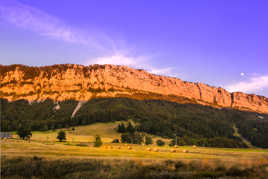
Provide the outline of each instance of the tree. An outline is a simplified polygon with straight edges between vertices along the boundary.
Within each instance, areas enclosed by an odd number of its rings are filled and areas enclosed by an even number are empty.
[[[98,135],[95,136],[94,147],[100,147],[102,144],[101,137]]]
[[[172,139],[169,144],[169,146],[175,146],[177,144],[175,139]]]
[[[125,133],[121,135],[121,142],[124,143],[132,143],[131,138],[130,138],[128,133]]]
[[[132,139],[132,143],[135,144],[141,144],[143,141],[143,136],[140,134],[136,132],[134,133],[130,133],[130,135]]]
[[[145,144],[148,145],[153,144],[153,141],[151,137],[150,136],[146,136],[145,139]]]
[[[165,144],[165,142],[164,141],[159,139],[159,140],[156,141],[157,146],[164,146]]]
[[[126,129],[124,123],[120,123],[122,124],[119,124],[117,128],[117,132],[122,133],[126,132]]]
[[[180,137],[174,137],[176,138],[172,139],[169,145],[169,146],[173,146],[177,145],[181,146],[186,145],[185,140],[184,142],[184,138]],[[191,145],[190,143],[189,145]]]
[[[24,126],[26,125],[22,125],[18,128],[17,133],[17,134],[22,140],[23,138],[23,140],[31,137],[32,135],[30,127]]]
[[[121,135],[121,142],[124,143],[140,144],[143,142],[143,138],[142,135],[141,135],[138,133],[125,133]]]
[[[48,125],[45,124],[43,127],[42,131],[47,131],[48,129]]]
[[[62,130],[58,132],[58,134],[57,139],[61,142],[66,140],[66,135],[65,131]]]
[[[133,133],[135,132],[135,129],[131,123],[132,122],[128,122],[128,125],[126,130],[128,131],[126,132]]]

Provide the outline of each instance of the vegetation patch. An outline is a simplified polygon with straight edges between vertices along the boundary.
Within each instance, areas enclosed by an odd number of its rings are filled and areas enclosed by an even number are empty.
[[[267,171],[265,171],[265,166],[254,166],[250,168],[242,169],[244,168],[235,167],[227,168],[218,164],[216,168],[212,166],[203,166],[198,163],[186,163],[179,161],[168,160],[163,162],[153,163],[147,163],[142,161],[124,160],[93,160],[71,159],[49,160],[35,156],[31,158],[7,158],[3,157],[1,161],[1,177],[8,178],[6,177],[19,178],[85,178],[93,178],[97,179],[108,178],[114,179],[133,178],[145,179],[180,178],[217,178],[221,177],[261,178],[265,178],[267,175]]]

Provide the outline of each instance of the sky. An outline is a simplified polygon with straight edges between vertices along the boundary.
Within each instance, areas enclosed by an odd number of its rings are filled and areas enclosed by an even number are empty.
[[[80,0],[73,1],[67,0],[56,1],[52,0],[0,0],[0,64],[6,65],[15,64],[21,64],[35,66],[70,63],[86,65],[97,64],[111,64],[126,65],[131,67],[144,69],[152,73],[157,74],[177,77],[183,80],[206,83],[212,86],[222,87],[231,92],[238,91],[249,93],[254,93],[268,97],[268,1],[264,0],[216,0],[168,0],[164,1],[148,0],[92,0],[88,1]]]

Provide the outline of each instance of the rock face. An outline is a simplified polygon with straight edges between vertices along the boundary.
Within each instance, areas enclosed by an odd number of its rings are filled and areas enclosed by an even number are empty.
[[[39,67],[31,67],[20,65],[0,66],[0,98],[5,98],[11,101],[21,99],[25,99],[29,101],[42,100],[49,98],[56,101],[60,101],[68,99],[72,99],[80,101],[85,101],[95,97],[113,97],[126,96],[134,98],[142,95],[144,99],[164,99],[174,101],[179,97],[185,98],[193,102],[205,105],[210,105],[216,107],[228,107],[243,110],[255,111],[262,113],[268,113],[268,98],[261,96],[244,94],[239,92],[235,93],[230,93],[222,88],[218,88],[199,83],[186,82],[174,77],[167,77],[151,74],[143,70],[135,69],[126,66],[106,65],[96,65],[88,66],[65,64],[67,65],[58,65]]]

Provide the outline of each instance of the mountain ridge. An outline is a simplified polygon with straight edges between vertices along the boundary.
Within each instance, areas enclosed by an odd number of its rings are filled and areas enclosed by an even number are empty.
[[[111,65],[93,65],[87,66],[72,64],[61,64],[57,65],[36,67],[21,65],[10,65],[8,66],[0,65],[0,98],[4,98],[10,101],[25,99],[29,101],[35,101],[49,99],[56,101],[61,101],[71,99],[79,101],[84,101],[100,97],[126,97],[138,99],[162,99],[170,101],[181,102],[196,103],[220,108],[222,107],[248,111],[252,111],[262,113],[268,113],[268,98],[252,94],[247,94],[240,92],[235,92],[231,93],[220,87],[215,87],[201,83],[187,82],[175,77],[168,77],[149,73],[141,69],[134,69],[127,66]]]

